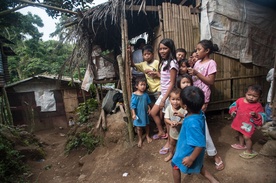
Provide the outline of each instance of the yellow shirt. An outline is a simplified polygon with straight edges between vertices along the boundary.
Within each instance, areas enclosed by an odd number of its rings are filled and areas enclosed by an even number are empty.
[[[148,86],[149,86],[148,91],[151,92],[155,92],[160,91],[160,78],[153,78],[147,75],[144,71],[148,69],[158,71],[159,60],[158,62],[158,60],[154,60],[153,62],[149,64],[145,61],[144,61],[140,63],[135,64],[136,67],[138,71],[140,71],[144,73],[145,73],[145,74]]]

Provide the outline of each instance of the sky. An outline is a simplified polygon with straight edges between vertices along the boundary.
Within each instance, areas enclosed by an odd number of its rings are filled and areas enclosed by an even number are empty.
[[[41,7],[41,8],[29,6],[29,7],[24,8],[18,11],[25,15],[26,14],[29,12],[30,12],[37,15],[42,19],[44,26],[45,27],[41,27],[43,28],[38,27],[39,31],[43,33],[43,38],[42,36],[43,41],[46,41],[50,39],[57,39],[55,38],[50,38],[49,36],[55,29],[55,25],[58,21],[58,19],[53,19],[47,15],[46,11]],[[94,4],[97,5],[103,3],[108,1],[106,0],[94,0]]]

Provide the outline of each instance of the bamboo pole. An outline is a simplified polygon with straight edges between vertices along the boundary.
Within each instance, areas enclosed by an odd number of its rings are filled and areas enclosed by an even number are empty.
[[[123,10],[121,13],[121,26],[122,44],[122,55],[118,55],[117,58],[118,63],[121,82],[123,94],[124,104],[125,110],[128,120],[128,124],[129,140],[130,144],[132,144],[134,140],[134,134],[132,120],[130,111],[129,100],[130,96],[128,96],[126,81],[125,68],[124,70],[125,63],[124,65],[126,54],[126,48],[127,42],[124,36],[127,34],[124,32],[127,32],[125,22],[126,24],[125,17],[125,13]],[[131,86],[130,84],[129,88]]]
[[[126,84],[125,79],[124,65],[122,55],[118,55],[117,58],[117,60],[119,68],[120,73],[121,83],[123,94],[124,104],[125,112],[127,116],[128,122],[128,127],[129,137],[130,143],[133,143],[134,138],[134,134],[132,120],[130,111],[129,102],[127,94],[127,88]]]
[[[166,3],[162,3],[162,9],[163,15],[163,19],[164,31],[163,29],[164,34],[164,38],[168,37],[167,36],[168,27],[167,24],[167,11],[166,13],[167,9]]]
[[[8,123],[5,124],[12,125],[13,125],[13,119],[12,114],[10,108],[10,106],[6,91],[4,87],[2,89],[3,97],[3,101],[4,101],[7,113],[7,121]]]
[[[161,35],[163,39],[164,37],[164,22],[163,24],[164,20],[162,13],[162,7],[160,6],[158,6],[158,12],[159,18],[160,24],[159,22],[161,29]]]

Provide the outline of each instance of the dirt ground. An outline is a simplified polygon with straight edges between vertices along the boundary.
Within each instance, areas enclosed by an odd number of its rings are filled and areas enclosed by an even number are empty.
[[[158,153],[159,149],[165,144],[165,140],[155,140],[149,144],[144,142],[142,149],[136,146],[130,147],[119,138],[123,133],[120,128],[124,123],[120,115],[114,114],[108,118],[108,123],[109,129],[106,133],[108,138],[103,146],[99,147],[93,152],[89,154],[82,150],[77,150],[72,152],[68,155],[64,155],[64,145],[67,137],[61,134],[66,134],[66,129],[61,130],[57,129],[37,132],[36,134],[39,139],[44,142],[47,155],[46,160],[34,161],[28,162],[32,168],[32,176],[30,176],[30,182],[56,183],[74,183],[78,182],[83,183],[100,183],[104,182],[111,183],[137,183],[141,182],[150,183],[165,183],[172,182],[172,175],[170,162],[167,163],[163,161],[165,156]],[[230,145],[237,142],[235,137],[236,133],[230,127],[231,121],[219,115],[208,114],[207,119],[211,135],[215,144],[219,154],[223,159],[225,165],[225,169],[221,171],[217,171],[212,158],[205,156],[205,166],[221,183],[271,183],[276,182],[276,157],[267,157],[260,155],[252,159],[247,160],[239,157],[241,151],[233,149]],[[209,182],[200,175],[186,175],[182,174],[182,182],[190,182],[194,183]],[[256,132],[253,137],[253,147],[258,153],[262,147],[257,141],[263,136],[260,132]],[[127,173],[127,177],[122,175]]]

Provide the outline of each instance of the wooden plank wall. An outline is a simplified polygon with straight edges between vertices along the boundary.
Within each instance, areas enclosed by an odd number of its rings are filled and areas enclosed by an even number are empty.
[[[265,105],[269,84],[266,80],[266,76],[268,69],[261,67],[256,66],[250,63],[248,64],[243,64],[239,62],[239,60],[234,59],[218,54],[214,54],[213,57],[217,64],[217,71],[215,84],[212,87],[211,101],[208,107],[208,111],[227,109],[232,102],[239,98],[244,96],[244,92],[247,86],[251,84],[257,84],[261,85],[263,90],[263,94],[261,100],[261,102]]]
[[[221,110],[228,108],[230,104],[238,98],[244,96],[244,91],[247,86],[251,84],[260,84],[263,88],[262,102],[265,103],[268,89],[269,86],[265,79],[268,69],[256,66],[252,64],[241,64],[238,60],[217,54],[211,55],[217,63],[217,68],[216,81],[214,86],[212,86],[212,90],[211,101],[208,107],[208,111]],[[195,48],[197,43],[200,41],[199,19],[199,15],[193,14],[190,13],[190,8],[185,6],[179,6],[175,4],[167,3],[162,3],[162,6],[158,6],[158,11],[160,23],[160,26],[156,28],[154,41],[153,42],[153,46],[156,51],[155,54],[155,58],[158,59],[158,43],[164,38],[170,38],[174,41],[176,48],[185,48],[187,52],[187,58]]]

